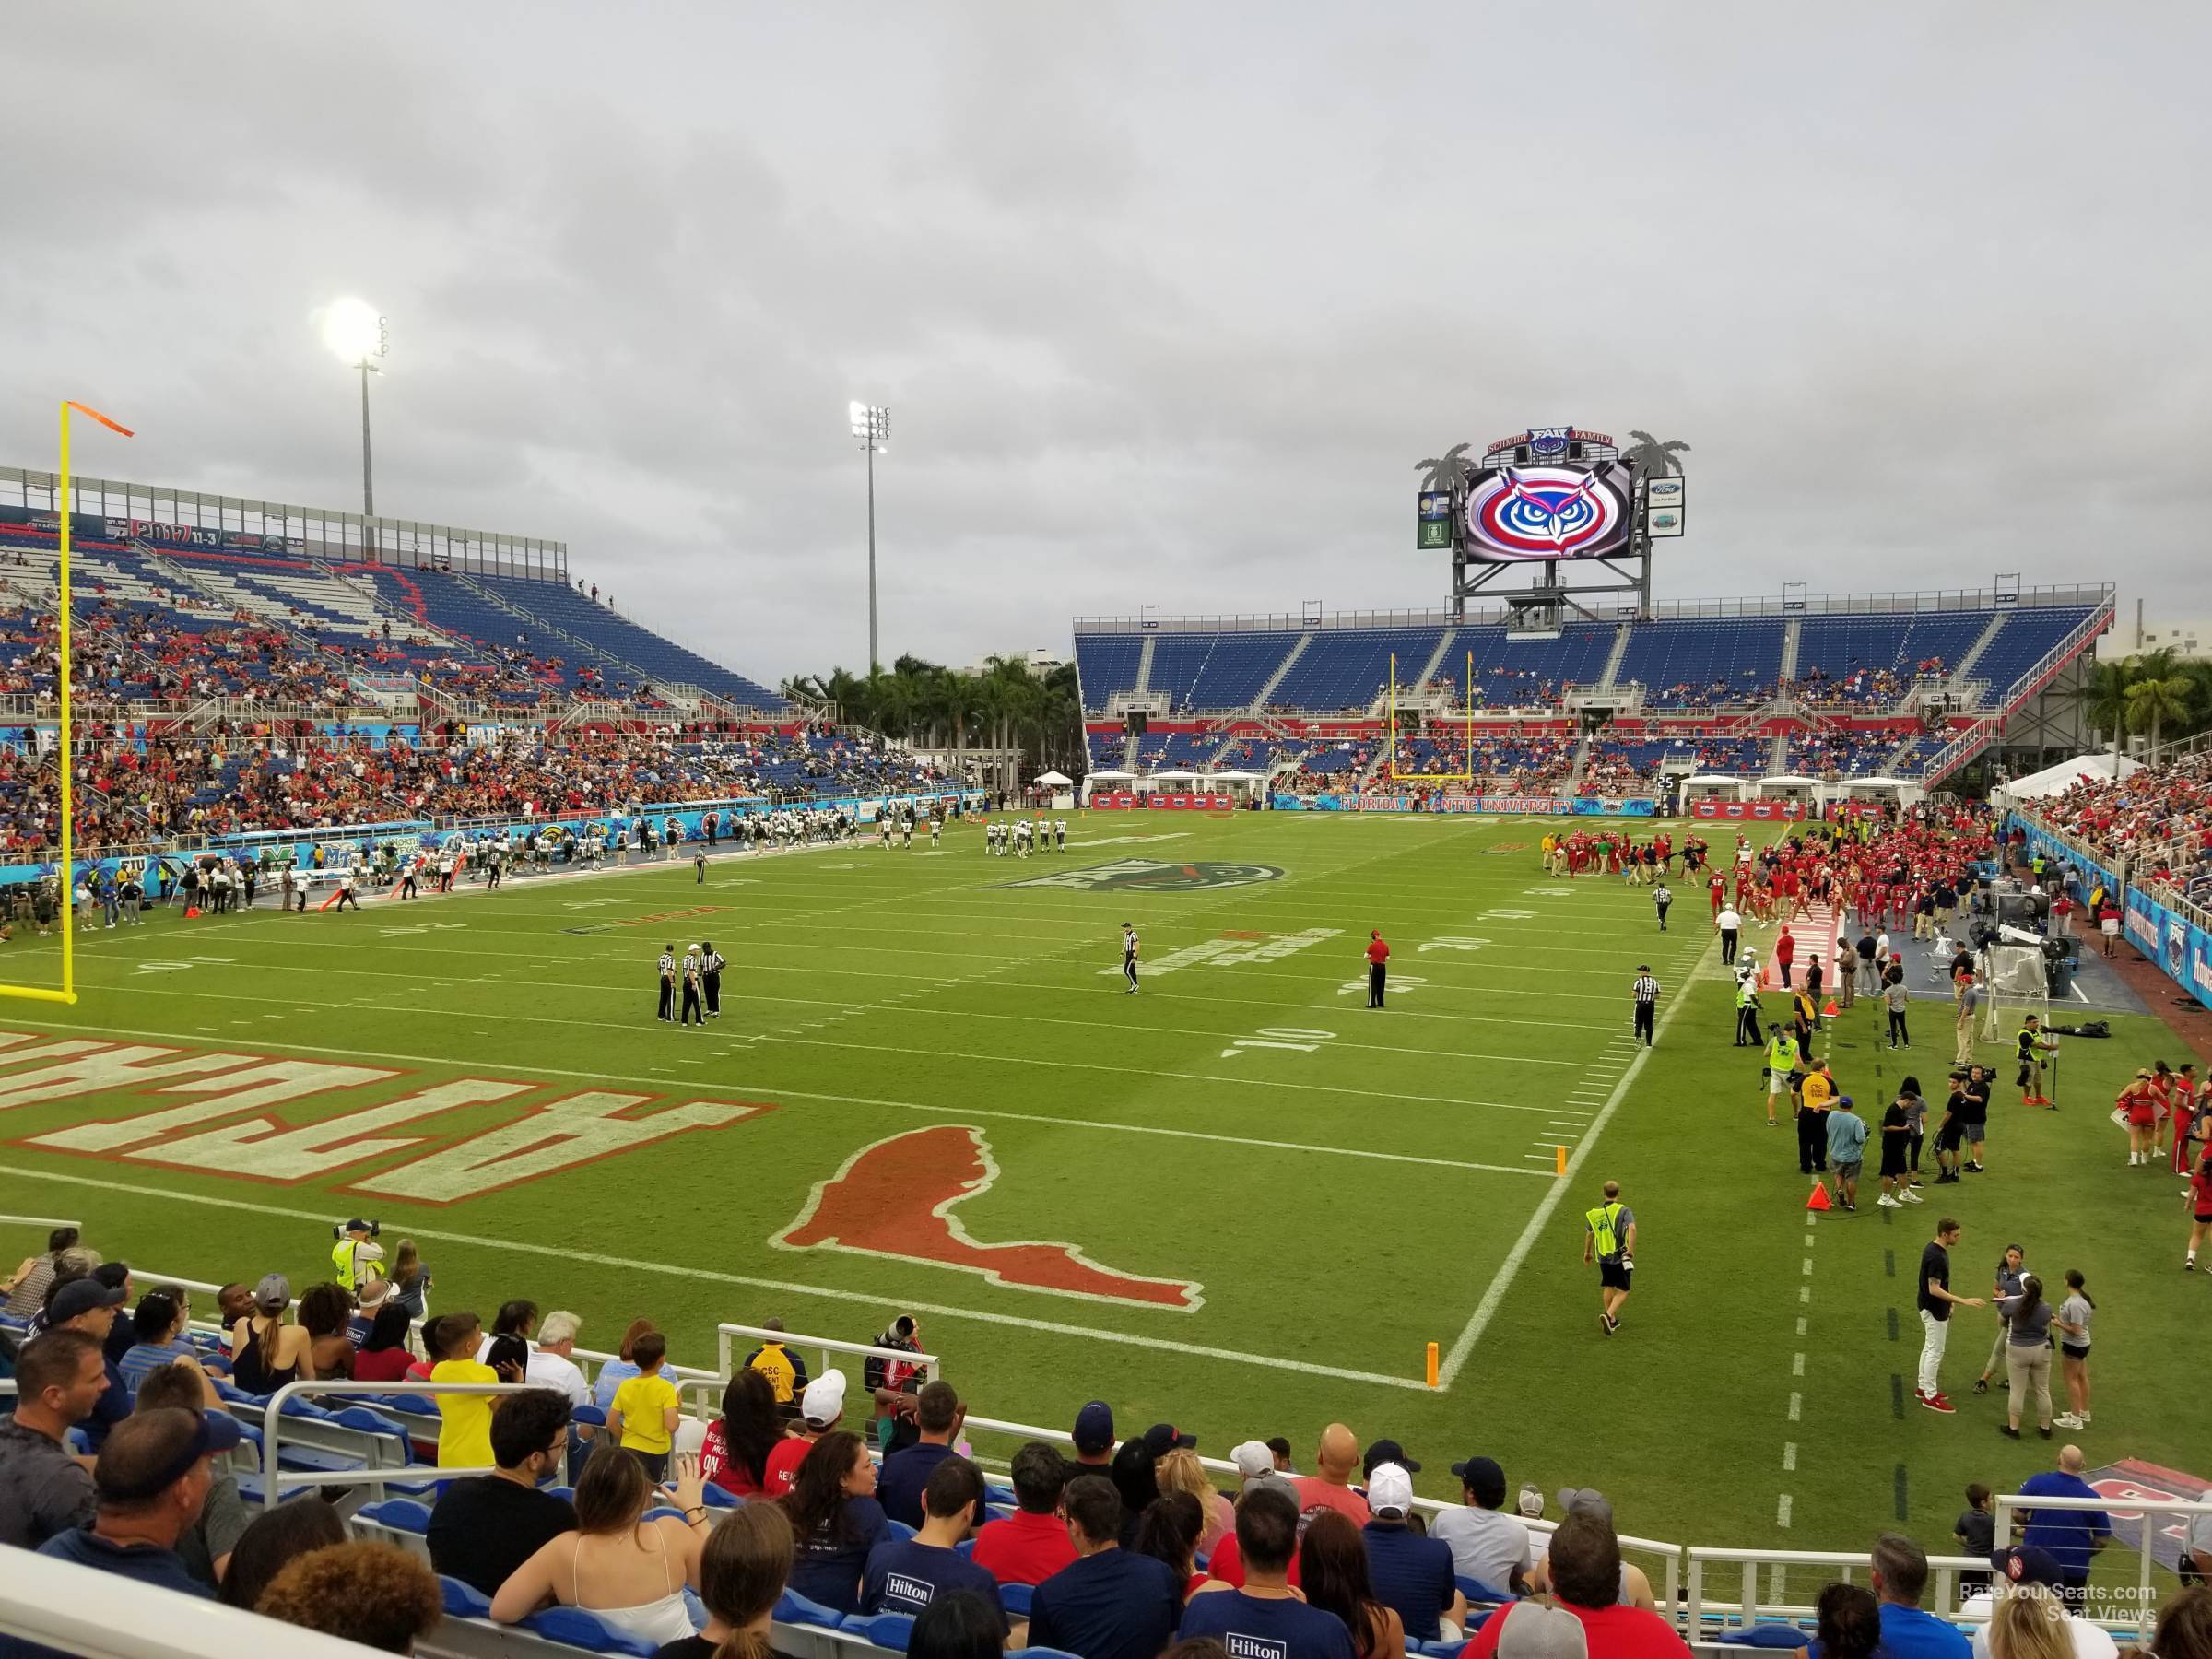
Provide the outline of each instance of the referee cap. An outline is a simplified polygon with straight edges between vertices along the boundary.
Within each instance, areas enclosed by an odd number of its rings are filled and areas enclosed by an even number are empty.
[[[1648,974],[1651,971],[1649,964],[1639,964],[1638,972]]]

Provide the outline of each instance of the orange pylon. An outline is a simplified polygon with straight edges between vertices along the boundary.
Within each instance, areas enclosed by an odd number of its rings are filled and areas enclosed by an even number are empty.
[[[1816,1182],[1805,1206],[1807,1211],[1818,1212],[1827,1212],[1832,1207],[1824,1183]]]

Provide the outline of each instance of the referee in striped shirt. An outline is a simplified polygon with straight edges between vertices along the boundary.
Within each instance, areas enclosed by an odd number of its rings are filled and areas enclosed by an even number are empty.
[[[663,1021],[673,1021],[675,1015],[674,996],[677,969],[677,962],[672,943],[665,945],[658,961],[658,983],[659,987],[657,1018]]]
[[[711,941],[702,941],[702,983],[707,1018],[720,1018],[719,1001],[722,973],[727,961],[712,946]]]
[[[1660,995],[1661,988],[1648,964],[1640,966],[1632,989],[1634,1003],[1634,1033],[1648,1047],[1653,1044],[1656,1006]]]

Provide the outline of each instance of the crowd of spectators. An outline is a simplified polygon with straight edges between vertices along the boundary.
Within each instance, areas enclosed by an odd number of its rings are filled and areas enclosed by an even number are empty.
[[[1077,1410],[1065,1450],[1038,1439],[1017,1449],[1002,1488],[967,1454],[967,1403],[947,1379],[925,1374],[915,1321],[893,1321],[856,1392],[839,1370],[814,1377],[777,1335],[738,1362],[712,1426],[683,1418],[665,1335],[638,1320],[594,1384],[575,1362],[576,1317],[511,1300],[488,1331],[471,1312],[423,1320],[420,1354],[394,1380],[517,1384],[508,1395],[441,1395],[440,1464],[486,1471],[454,1477],[437,1495],[424,1540],[430,1565],[387,1544],[349,1540],[340,1510],[311,1495],[251,1516],[229,1465],[253,1396],[233,1388],[359,1374],[423,1302],[418,1261],[405,1302],[385,1264],[361,1223],[333,1249],[336,1281],[310,1288],[292,1324],[281,1275],[218,1293],[218,1335],[194,1337],[181,1287],[145,1289],[64,1229],[10,1277],[0,1348],[18,1384],[15,1413],[0,1426],[0,1547],[18,1547],[401,1653],[438,1624],[443,1574],[485,1596],[498,1623],[573,1606],[671,1659],[765,1658],[779,1607],[826,1618],[904,1615],[903,1646],[921,1659],[988,1659],[1023,1643],[1093,1659],[1214,1658],[1257,1635],[1290,1659],[1399,1659],[1419,1643],[1465,1641],[1471,1659],[1514,1653],[1679,1658],[1688,1652],[1646,1574],[1624,1559],[1611,1504],[1594,1488],[1563,1488],[1548,1530],[1546,1496],[1478,1453],[1451,1465],[1457,1502],[1418,1506],[1406,1447],[1329,1424],[1301,1475],[1287,1438],[1239,1443],[1226,1490],[1195,1457],[1196,1438],[1165,1422],[1123,1438],[1104,1400]],[[2085,1619],[2069,1552],[2090,1544],[2091,1516],[2030,1512],[2021,1544],[1991,1556],[1991,1583],[1963,1583],[1964,1606],[1929,1608],[1929,1559],[1912,1538],[1887,1533],[1874,1542],[1867,1587],[1835,1584],[1819,1594],[1817,1638],[1829,1655],[2019,1659],[2113,1649]],[[2212,1659],[2212,1590],[2183,1592],[2161,1611],[2158,1659]],[[2021,1641],[2031,1617],[2073,1634],[2054,1651]],[[2199,1566],[2212,1565],[2212,1521],[2187,1540]]]
[[[2132,881],[2203,903],[2212,900],[2212,755],[2198,754],[2159,769],[2139,769],[2122,778],[2087,777],[2034,804],[2035,813],[2053,828],[2083,842],[2099,862],[2115,867],[2127,861]]]

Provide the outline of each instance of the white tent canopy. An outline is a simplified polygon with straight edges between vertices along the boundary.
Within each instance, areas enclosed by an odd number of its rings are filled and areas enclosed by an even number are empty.
[[[2144,769],[2139,762],[2106,752],[2084,755],[2006,784],[1993,794],[2007,804],[2022,801],[2038,800],[2060,794],[2078,782],[2124,779]]]
[[[1065,787],[1072,784],[1073,779],[1056,771],[1048,771],[1036,777],[1033,782],[1037,786],[1056,787]]]
[[[1088,782],[1124,782],[1135,779],[1135,773],[1123,770],[1094,770],[1088,773]]]
[[[1779,773],[1763,777],[1756,781],[1762,786],[1793,787],[1811,789],[1818,787],[1818,780],[1798,774]]]
[[[1720,785],[1735,785],[1745,782],[1742,778],[1733,775],[1714,773],[1700,773],[1689,777],[1683,782],[1689,786]]]

